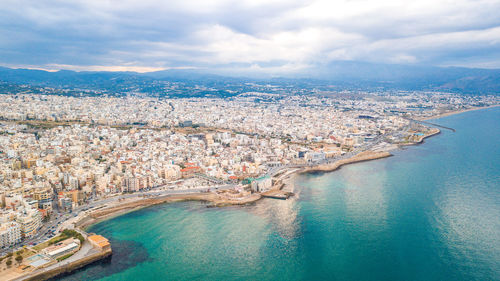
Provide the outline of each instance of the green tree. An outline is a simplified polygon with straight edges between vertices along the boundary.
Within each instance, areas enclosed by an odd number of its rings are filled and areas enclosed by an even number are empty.
[[[12,260],[10,258],[9,260],[7,260],[6,264],[9,268],[12,264]]]
[[[19,265],[22,261],[23,259],[24,258],[20,255],[17,255],[19,256],[16,256],[15,260],[16,260]]]
[[[50,221],[50,217],[51,218],[49,214],[48,214],[44,217],[43,222],[47,222]]]

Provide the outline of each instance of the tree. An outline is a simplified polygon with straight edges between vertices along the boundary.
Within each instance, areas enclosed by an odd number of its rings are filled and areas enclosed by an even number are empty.
[[[21,255],[17,255],[19,256],[16,256],[15,260],[19,263],[17,264],[20,264],[22,262],[23,258]]]
[[[12,264],[12,260],[10,258],[9,260],[7,260],[6,264],[9,268]]]

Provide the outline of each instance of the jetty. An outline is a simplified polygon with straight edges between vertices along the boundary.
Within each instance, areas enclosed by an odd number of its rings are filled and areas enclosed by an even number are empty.
[[[456,130],[452,128],[441,125],[434,123],[422,120],[417,120],[405,117],[403,118],[411,122],[419,123],[436,127],[449,130],[453,132],[456,132]]]

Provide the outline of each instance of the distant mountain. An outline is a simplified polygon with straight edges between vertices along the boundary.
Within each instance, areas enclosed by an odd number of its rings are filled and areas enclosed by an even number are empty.
[[[310,85],[323,85],[334,84],[340,89],[350,89],[381,90],[386,89],[444,91],[473,94],[500,94],[500,69],[482,69],[455,67],[437,67],[406,65],[380,64],[346,61],[336,61],[322,66],[279,78],[250,78],[234,77],[227,75],[219,75],[195,69],[168,70],[145,73],[125,72],[79,72],[63,70],[55,72],[49,72],[40,70],[0,68],[0,81],[11,83],[65,88],[103,90],[110,92],[125,92],[138,91],[147,93],[160,91],[156,85],[166,82],[176,82],[191,83],[221,90],[232,90],[235,84],[249,82],[267,82],[295,84],[306,83]],[[231,89],[227,88],[228,83],[233,85]]]
[[[500,93],[500,69],[483,69],[456,67],[437,67],[406,65],[382,64],[376,64],[360,62],[342,61],[336,61],[306,74],[309,76],[324,80],[342,83],[350,83],[356,85],[364,85],[368,87],[378,87],[407,90],[419,90],[446,91],[483,94],[486,93]]]
[[[213,74],[205,72],[195,69],[171,69],[167,70],[164,70],[152,72],[144,73],[140,74],[140,75],[157,79],[162,80],[221,80],[229,78],[229,77]]]
[[[76,88],[97,90],[120,91],[128,91],[129,87],[134,87],[148,83],[155,79],[145,76],[141,76],[137,73],[131,72],[79,72],[64,70],[54,72],[50,72],[41,70],[0,68],[0,81],[38,86],[44,86],[60,88]]]

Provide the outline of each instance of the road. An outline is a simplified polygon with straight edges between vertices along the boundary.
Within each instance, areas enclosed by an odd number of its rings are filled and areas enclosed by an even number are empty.
[[[196,193],[212,190],[234,189],[235,184],[230,184],[224,183],[219,185],[185,189],[169,189],[175,187],[163,185],[154,187],[150,190],[146,191],[118,195],[96,200],[91,200],[85,204],[77,207],[70,213],[64,213],[58,212],[57,204],[51,219],[49,222],[44,223],[42,227],[34,237],[25,240],[13,249],[11,248],[0,250],[0,256],[9,252],[21,249],[23,245],[35,245],[45,241],[55,235],[48,231],[57,232],[57,228],[61,226],[66,221],[76,216],[82,211],[86,211],[93,208],[116,202],[120,200],[138,197],[157,197],[170,195]],[[290,164],[272,168],[265,174],[272,177],[284,170],[292,168],[299,168],[323,164],[328,164],[343,159],[349,158],[362,151],[368,150],[383,142],[386,135],[379,135],[371,143],[356,148],[354,151],[346,153],[340,156],[305,164]],[[212,178],[204,177],[203,178],[212,180]]]
[[[352,151],[339,156],[326,159],[320,161],[316,161],[305,164],[289,164],[271,168],[266,174],[266,176],[270,176],[272,177],[284,170],[292,168],[301,168],[319,165],[333,163],[340,160],[350,158],[359,153],[365,151],[369,150],[379,145],[384,142],[384,140],[388,135],[379,135],[373,139],[370,143],[358,147]]]
[[[85,204],[77,207],[70,213],[64,213],[58,212],[57,202],[55,205],[54,212],[50,221],[43,224],[42,228],[38,232],[34,237],[27,239],[13,248],[4,249],[0,250],[0,256],[10,252],[19,250],[24,245],[35,245],[45,241],[53,236],[65,221],[77,216],[82,211],[86,211],[93,208],[103,206],[107,204],[114,203],[120,200],[138,197],[157,197],[180,194],[198,193],[210,190],[234,189],[235,184],[222,183],[215,186],[208,186],[186,189],[173,189],[175,185],[166,186],[168,185],[156,186],[150,190],[126,194],[117,195],[97,200],[91,200]],[[290,164],[272,168],[265,174],[272,177],[281,172],[287,169],[294,168],[299,168],[323,164],[328,164],[340,160],[349,158],[359,153],[370,149],[381,144],[388,135],[379,135],[373,139],[370,143],[357,147],[354,151],[346,153],[340,156],[305,164]],[[206,176],[201,178],[213,181],[213,178]],[[53,230],[54,234],[51,233]]]
[[[234,189],[235,184],[222,184],[224,185],[209,186],[186,189],[168,189],[168,186],[158,186],[150,190],[142,192],[138,192],[127,194],[123,194],[96,200],[92,200],[85,204],[77,207],[70,213],[62,213],[54,211],[50,221],[44,223],[35,236],[25,240],[14,247],[0,250],[0,257],[10,252],[20,250],[25,245],[35,245],[45,241],[56,235],[58,226],[59,227],[66,221],[76,216],[81,212],[97,207],[103,206],[107,204],[114,203],[120,200],[133,198],[146,197],[158,197],[171,195],[186,194],[204,192],[208,190],[215,190]],[[55,234],[48,233],[49,230],[54,232]]]

